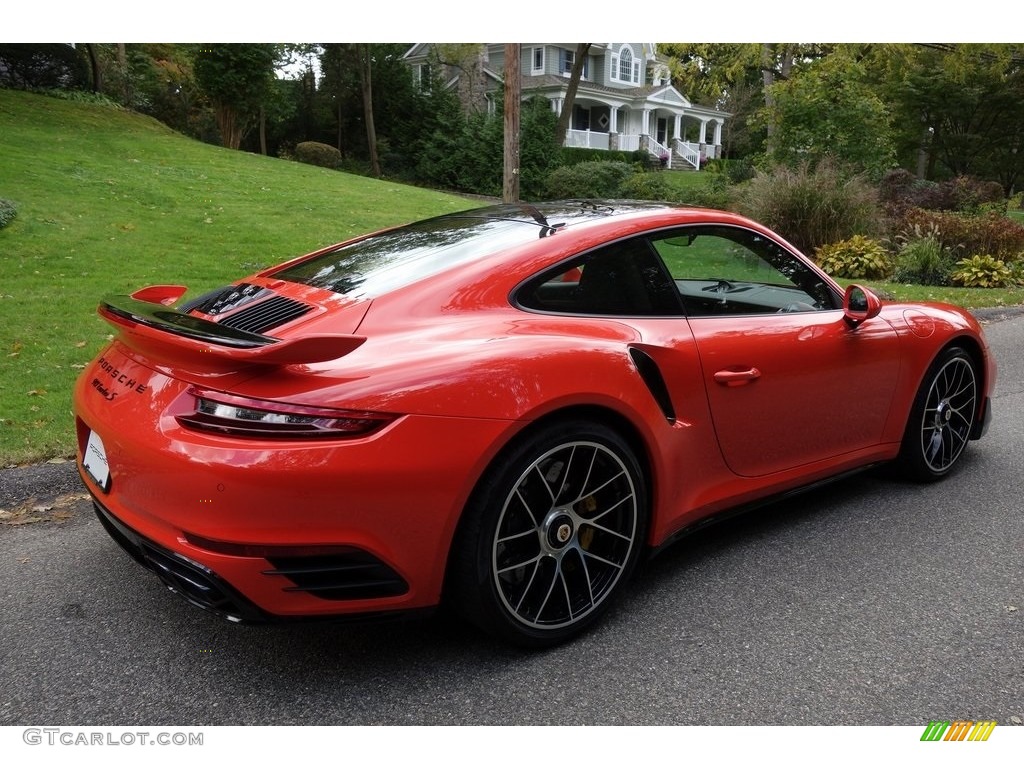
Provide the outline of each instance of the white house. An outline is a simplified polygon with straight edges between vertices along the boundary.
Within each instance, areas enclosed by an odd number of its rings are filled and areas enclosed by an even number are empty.
[[[668,66],[657,54],[653,43],[594,43],[590,47],[573,107],[572,118],[565,145],[605,150],[646,150],[654,157],[662,159],[668,167],[698,169],[703,159],[721,157],[722,127],[731,114],[693,104],[671,84]],[[420,83],[428,83],[432,73],[439,73],[446,87],[458,88],[465,104],[493,104],[492,95],[501,88],[506,44],[488,43],[471,49],[473,57],[465,57],[466,46],[461,46],[462,62],[445,62],[443,44],[417,43],[403,55]],[[575,43],[522,44],[520,66],[523,99],[540,95],[549,101],[553,110],[560,115],[577,47]]]

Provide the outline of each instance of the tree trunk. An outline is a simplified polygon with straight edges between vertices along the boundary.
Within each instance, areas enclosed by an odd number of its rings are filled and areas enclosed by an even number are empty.
[[[132,101],[132,91],[125,43],[117,43],[116,46],[118,67],[120,72],[122,87],[122,103],[126,106],[130,106]]]
[[[504,146],[503,199],[504,203],[514,203],[519,201],[519,153],[521,97],[520,44],[505,44],[504,90]]]
[[[259,132],[260,150],[261,154],[265,156],[268,154],[267,149],[266,126],[266,111],[264,105],[261,104],[259,111]]]
[[[564,145],[567,137],[567,132],[571,124],[571,118],[575,99],[591,43],[579,43],[576,48],[574,60],[566,93],[556,126],[556,139],[559,145]]]
[[[234,149],[239,149],[241,138],[241,132],[238,126],[237,113],[235,109],[228,105],[218,103],[215,106],[215,111],[216,119],[221,136],[222,145],[227,148]]]
[[[372,56],[369,44],[359,44],[357,47],[364,114],[368,149],[372,175],[379,178],[382,174],[377,149],[377,144],[373,112],[372,91]]]
[[[100,93],[102,89],[102,72],[94,44],[85,44],[85,45],[90,64],[92,79],[92,90],[96,93]]]

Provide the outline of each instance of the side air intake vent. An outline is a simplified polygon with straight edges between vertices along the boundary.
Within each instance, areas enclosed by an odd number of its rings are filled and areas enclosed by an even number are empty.
[[[281,296],[274,296],[234,313],[220,321],[221,325],[254,333],[264,333],[310,312],[312,307],[297,301]]]

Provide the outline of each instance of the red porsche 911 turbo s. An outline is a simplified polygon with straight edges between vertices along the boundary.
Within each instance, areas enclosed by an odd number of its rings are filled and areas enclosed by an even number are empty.
[[[627,580],[637,561],[715,516],[884,462],[919,482],[944,478],[989,422],[995,366],[978,323],[965,311],[949,305],[886,303],[859,285],[845,290],[772,231],[732,213],[643,202],[564,201],[544,204],[492,206],[445,215],[336,244],[186,301],[183,286],[154,286],[101,300],[98,312],[117,330],[114,340],[84,371],[74,391],[80,469],[104,528],[123,548],[185,599],[234,621],[394,615],[449,603],[469,620],[504,640],[533,648],[559,643],[592,626]]]

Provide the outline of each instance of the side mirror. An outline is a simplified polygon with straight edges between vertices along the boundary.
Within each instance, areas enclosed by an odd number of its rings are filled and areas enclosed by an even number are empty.
[[[871,290],[859,285],[849,285],[845,292],[843,304],[844,318],[851,328],[855,328],[865,321],[878,315],[881,310],[881,301]]]

